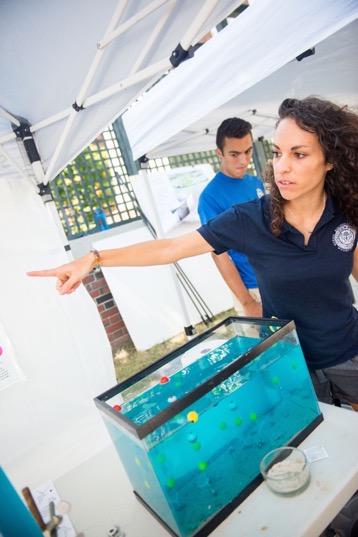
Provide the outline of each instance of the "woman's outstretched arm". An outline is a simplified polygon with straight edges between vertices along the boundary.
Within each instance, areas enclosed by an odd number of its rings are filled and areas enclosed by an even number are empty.
[[[28,275],[34,277],[57,277],[56,287],[61,295],[70,294],[78,288],[82,280],[99,262],[101,266],[106,267],[163,265],[173,263],[181,259],[198,255],[212,251],[212,248],[198,232],[194,232],[175,238],[155,240],[144,242],[121,248],[99,251],[99,261],[93,251],[67,264],[51,269],[27,272]]]

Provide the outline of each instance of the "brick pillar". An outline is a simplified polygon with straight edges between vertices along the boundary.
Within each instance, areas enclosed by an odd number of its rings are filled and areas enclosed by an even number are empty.
[[[102,271],[97,271],[88,275],[83,281],[85,287],[96,304],[103,324],[105,329],[111,346],[113,350],[130,342],[132,342],[130,336],[104,277]]]

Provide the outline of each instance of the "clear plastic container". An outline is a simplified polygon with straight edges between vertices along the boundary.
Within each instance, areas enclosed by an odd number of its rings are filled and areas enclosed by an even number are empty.
[[[260,465],[260,471],[268,486],[274,492],[282,496],[294,496],[301,493],[308,487],[310,480],[310,469],[308,460],[304,452],[292,446],[287,446],[275,449],[266,454]]]

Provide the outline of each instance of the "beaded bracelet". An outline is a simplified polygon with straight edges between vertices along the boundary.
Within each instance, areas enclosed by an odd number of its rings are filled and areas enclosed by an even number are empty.
[[[95,258],[95,266],[94,270],[101,270],[100,260],[101,262],[99,251],[95,249],[91,249],[90,252],[94,254]]]

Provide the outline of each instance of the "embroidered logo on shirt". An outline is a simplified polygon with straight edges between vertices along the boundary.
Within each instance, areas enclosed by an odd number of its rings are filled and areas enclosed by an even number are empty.
[[[264,193],[261,188],[257,188],[256,191],[258,198],[262,198],[260,197],[264,196]]]
[[[346,224],[342,224],[337,227],[334,233],[332,239],[334,245],[338,247],[342,251],[348,251],[352,250],[355,241],[356,233],[355,229],[350,226],[351,225]]]

